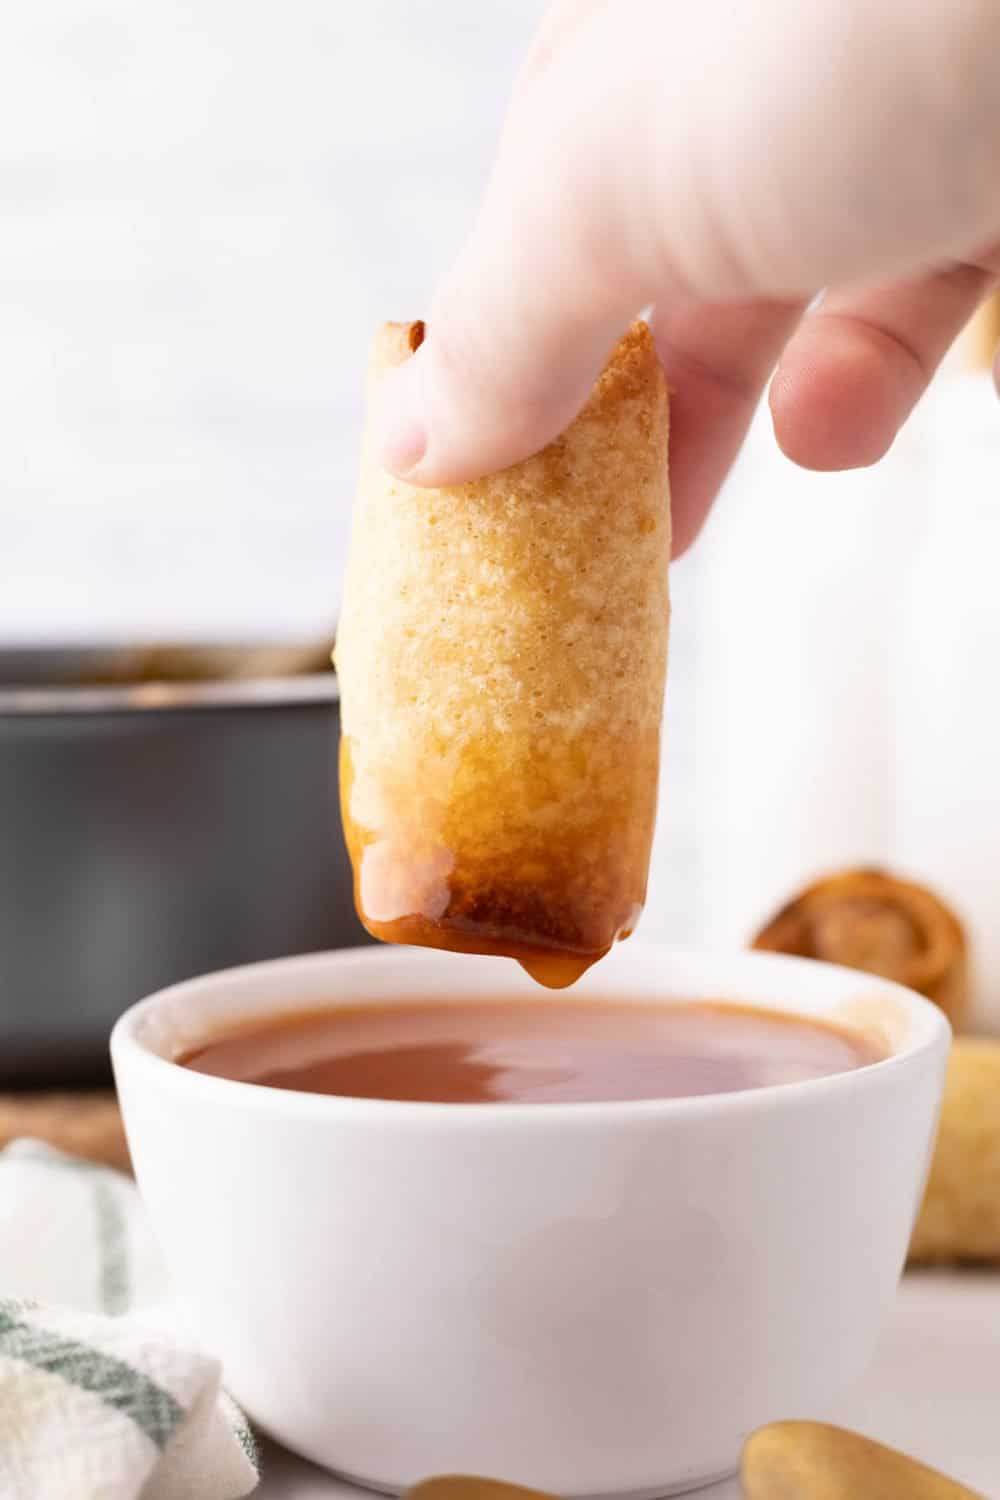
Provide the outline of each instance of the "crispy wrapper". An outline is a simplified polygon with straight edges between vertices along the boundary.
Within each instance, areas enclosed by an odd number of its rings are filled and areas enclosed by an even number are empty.
[[[994,293],[977,308],[963,331],[959,343],[966,367],[973,370],[990,371],[1000,342],[1000,294]]]
[[[634,926],[643,904],[655,810],[669,615],[667,571],[670,552],[666,386],[649,331],[637,323],[615,350],[587,405],[565,434],[533,458],[479,481],[436,490],[413,487],[382,470],[366,436],[336,656],[342,699],[341,789],[344,827],[353,864],[358,911],[369,932],[385,940],[516,957],[544,983],[567,984]],[[386,325],[375,340],[371,383],[420,345],[422,324]]]
[[[954,1026],[960,1025],[967,1005],[967,946],[964,930],[955,913],[929,889],[877,869],[854,869],[831,875],[809,886],[777,913],[756,936],[752,947],[830,961],[892,979],[920,992],[940,1006]]]
[[[954,1042],[948,1068],[938,1134],[927,1188],[910,1247],[910,1262],[1000,1263],[1000,1040],[962,1036]]]

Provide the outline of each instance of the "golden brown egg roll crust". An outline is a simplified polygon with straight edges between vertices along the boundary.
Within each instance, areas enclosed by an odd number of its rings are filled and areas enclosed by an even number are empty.
[[[669,612],[667,571],[670,552],[666,386],[647,326],[637,323],[617,346],[584,410],[565,433],[536,456],[485,479],[451,487],[420,489],[383,471],[366,435],[336,659],[342,694],[342,803],[360,914],[371,932],[386,939],[516,956],[535,966],[547,957],[571,960],[548,979],[566,982],[633,926],[643,903],[655,810]],[[422,325],[394,324],[380,330],[371,363],[371,385],[420,343]]]
[[[954,911],[931,889],[881,869],[859,868],[836,872],[809,885],[772,917],[753,940],[754,948],[816,958],[881,975],[917,990],[939,1005],[954,1026],[961,1026],[968,1004],[967,940],[961,923]]]

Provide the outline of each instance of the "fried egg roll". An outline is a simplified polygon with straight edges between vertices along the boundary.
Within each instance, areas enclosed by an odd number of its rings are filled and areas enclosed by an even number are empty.
[[[655,814],[669,616],[670,513],[667,468],[668,405],[665,381],[648,328],[639,322],[616,347],[584,409],[563,435],[526,461],[472,483],[420,489],[386,472],[378,463],[370,430],[366,433],[335,659],[342,693],[341,802],[359,915],[370,933],[384,940],[517,958],[542,984],[567,985],[634,927],[643,905]],[[423,324],[387,324],[376,337],[370,373],[370,395],[383,374],[420,347]]]
[[[954,1027],[961,1027],[968,1001],[967,945],[964,929],[955,912],[932,890],[881,869],[859,868],[839,872],[812,883],[779,911],[754,938],[753,948],[816,958],[886,977],[915,989],[940,1006]]]
[[[960,1037],[954,1042],[948,1067],[939,1126],[926,1192],[910,1246],[910,1263],[1000,1264],[1000,1041],[994,1038]]]

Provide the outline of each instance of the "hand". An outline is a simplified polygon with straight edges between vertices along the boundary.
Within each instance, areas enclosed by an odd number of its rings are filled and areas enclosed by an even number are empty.
[[[470,239],[432,302],[425,344],[385,383],[381,443],[387,465],[417,484],[453,483],[502,467],[540,449],[573,419],[623,327],[647,307],[672,392],[671,453],[676,555],[692,542],[738,449],[767,380],[777,439],[788,456],[810,468],[835,469],[870,465],[884,454],[958,331],[1000,275],[1000,9],[995,0],[587,0],[557,0],[547,14],[515,89],[492,177]]]

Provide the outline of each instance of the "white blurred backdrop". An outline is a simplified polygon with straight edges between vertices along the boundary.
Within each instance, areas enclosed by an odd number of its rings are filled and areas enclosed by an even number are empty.
[[[243,0],[9,0],[0,9],[0,491],[3,527],[0,632],[5,639],[293,633],[327,627],[335,616],[357,446],[361,379],[370,331],[384,318],[420,315],[436,275],[460,241],[490,159],[511,80],[542,0],[471,6],[463,0],[294,0],[282,5]]]

